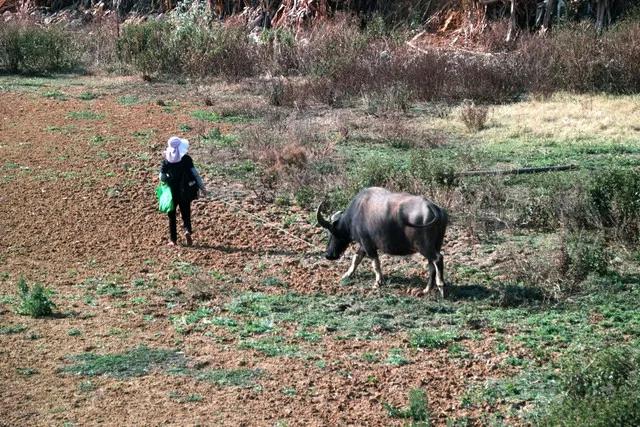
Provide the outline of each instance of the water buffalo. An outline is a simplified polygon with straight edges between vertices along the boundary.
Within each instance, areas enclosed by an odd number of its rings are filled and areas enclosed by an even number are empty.
[[[378,256],[378,251],[391,255],[409,255],[420,252],[428,261],[429,277],[424,293],[428,293],[435,282],[442,297],[444,297],[445,285],[443,277],[444,267],[441,249],[448,221],[448,216],[446,211],[425,198],[404,193],[395,193],[379,187],[371,187],[362,190],[351,202],[345,212],[334,213],[328,221],[321,213],[324,203],[319,206],[316,214],[318,224],[330,232],[330,238],[325,257],[330,260],[337,260],[353,241],[357,244],[358,248],[350,267],[342,279],[351,277],[365,255],[372,260],[372,265],[376,275],[375,286],[382,285],[384,281]]]

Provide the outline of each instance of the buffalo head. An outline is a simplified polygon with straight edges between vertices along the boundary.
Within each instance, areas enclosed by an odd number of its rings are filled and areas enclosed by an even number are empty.
[[[330,220],[326,220],[321,213],[324,203],[324,201],[318,208],[316,214],[318,224],[329,231],[330,237],[325,256],[329,260],[338,260],[346,250],[351,242],[350,236],[346,226],[341,223],[342,217],[342,212],[337,212],[331,216]]]

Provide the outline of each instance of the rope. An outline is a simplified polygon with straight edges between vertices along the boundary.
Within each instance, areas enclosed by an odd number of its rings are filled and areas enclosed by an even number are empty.
[[[271,228],[279,231],[300,242],[304,243],[310,247],[322,252],[324,249],[284,229],[262,217],[256,214],[254,214],[243,209],[237,205],[222,198],[208,197],[203,200],[210,201],[217,201],[221,202],[227,206],[233,208],[237,212],[239,212],[260,222],[264,225]]]

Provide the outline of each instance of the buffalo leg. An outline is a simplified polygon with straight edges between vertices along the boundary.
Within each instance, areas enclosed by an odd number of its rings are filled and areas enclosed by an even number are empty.
[[[423,291],[424,294],[428,294],[431,290],[435,282],[436,272],[436,268],[434,262],[428,260],[427,264],[428,270],[427,285]]]
[[[372,263],[372,267],[374,270],[376,277],[375,282],[375,286],[380,286],[384,284],[384,280],[379,259],[377,256],[373,258]]]
[[[444,270],[443,255],[439,252],[429,252],[431,251],[423,253],[428,262],[428,278],[427,285],[423,291],[424,294],[428,294],[432,289],[434,284],[437,285],[440,295],[444,297],[445,284],[443,276]]]
[[[360,247],[357,251],[357,253],[353,256],[351,265],[347,272],[342,276],[342,280],[348,279],[352,276],[364,257],[365,253]]]
[[[437,286],[439,291],[442,298],[444,299],[445,293],[444,270],[444,266],[443,257],[441,253],[437,253],[437,258],[434,265],[436,272],[435,277]]]

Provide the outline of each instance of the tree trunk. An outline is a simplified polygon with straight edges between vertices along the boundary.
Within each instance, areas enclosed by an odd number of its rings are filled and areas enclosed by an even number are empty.
[[[549,30],[551,25],[553,12],[555,7],[555,0],[547,0],[546,6],[545,9],[545,14],[543,22],[542,31],[545,32]]]
[[[597,6],[596,23],[596,30],[599,35],[604,30],[608,26],[610,19],[610,13],[609,0],[598,0]]]
[[[510,15],[509,27],[506,39],[507,42],[511,42],[515,37],[516,27],[517,27],[516,6],[516,0],[511,0]]]

